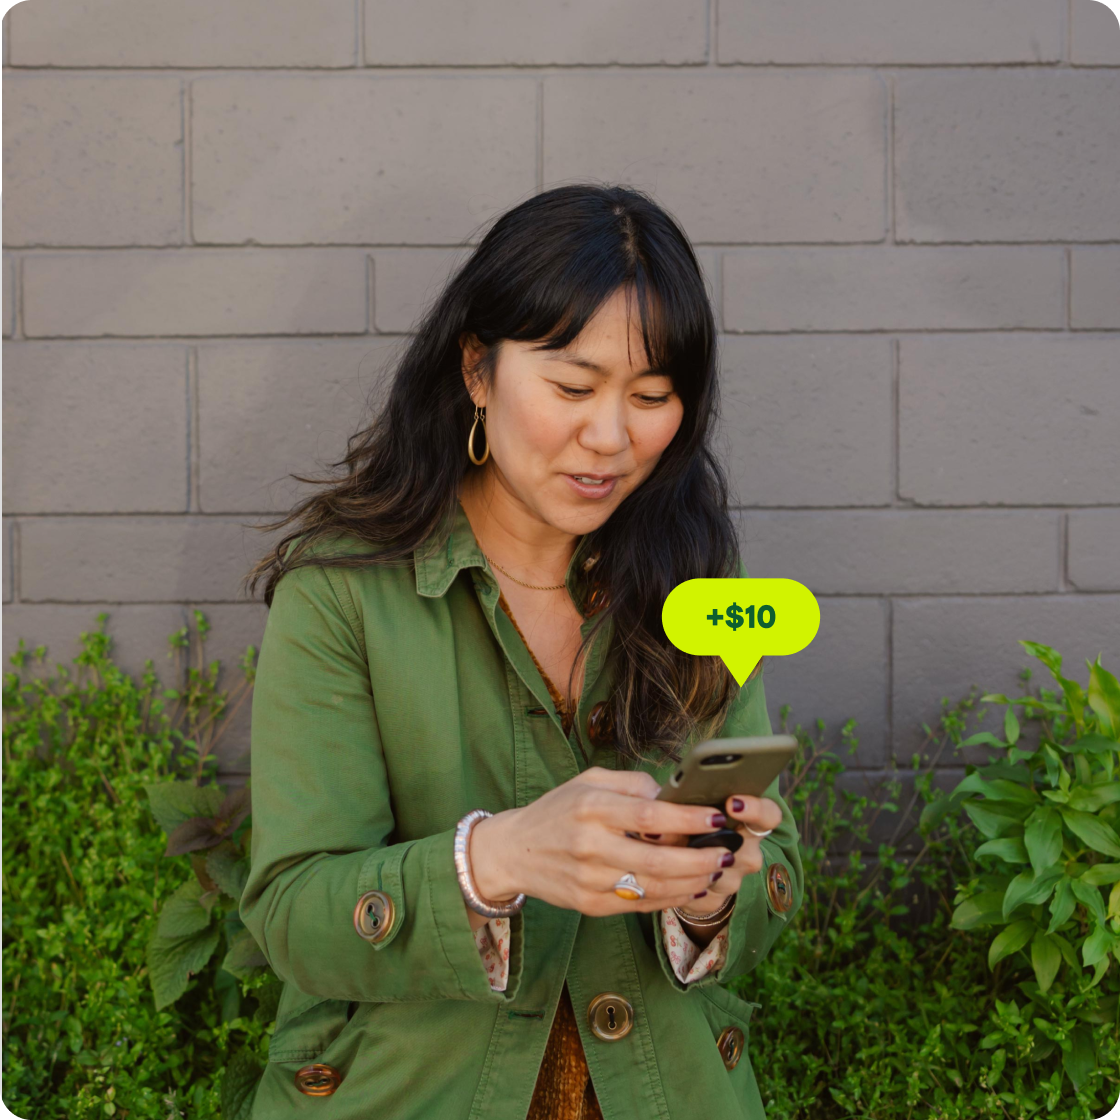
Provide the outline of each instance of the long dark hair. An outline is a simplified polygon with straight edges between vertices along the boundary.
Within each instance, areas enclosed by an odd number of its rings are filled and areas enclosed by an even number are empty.
[[[717,730],[739,688],[719,657],[687,655],[668,642],[661,623],[662,602],[685,579],[736,576],[740,549],[728,511],[728,482],[709,444],[718,409],[718,362],[714,319],[698,261],[681,226],[645,193],[622,185],[576,184],[543,191],[500,216],[427,309],[398,361],[386,401],[371,425],[349,438],[343,478],[295,479],[325,486],[278,522],[257,527],[265,532],[298,523],[243,580],[251,597],[261,577],[268,606],[282,573],[306,562],[350,567],[411,562],[413,552],[452,514],[469,461],[465,448],[475,412],[463,379],[461,335],[472,334],[487,348],[474,373],[486,383],[493,377],[503,340],[533,341],[552,351],[569,345],[606,300],[622,287],[637,293],[642,336],[652,367],[666,370],[684,407],[682,423],[648,478],[579,547],[600,557],[581,582],[579,608],[585,615],[593,591],[601,608],[580,649],[580,657],[609,617],[616,627],[608,658],[613,659],[615,685],[606,714],[606,729],[623,760],[679,761],[685,741]],[[311,545],[336,534],[346,534],[376,549],[368,555],[304,555]],[[290,541],[300,543],[285,560]]]

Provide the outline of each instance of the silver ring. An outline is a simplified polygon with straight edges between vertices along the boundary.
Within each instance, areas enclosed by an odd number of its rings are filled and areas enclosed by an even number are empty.
[[[639,900],[644,899],[645,893],[632,872],[627,872],[615,883],[613,889],[618,896],[627,900]]]
[[[762,832],[758,832],[749,827],[744,824],[744,828],[753,835],[760,838],[768,836],[773,832],[773,828]]]

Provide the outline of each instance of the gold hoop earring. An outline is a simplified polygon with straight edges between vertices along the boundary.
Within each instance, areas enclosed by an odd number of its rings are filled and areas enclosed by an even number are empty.
[[[490,451],[488,440],[486,434],[485,415],[476,405],[474,423],[470,431],[468,438],[468,454],[472,462],[476,465],[481,465],[485,463],[489,456]],[[476,458],[474,451],[474,439],[475,431],[480,420],[482,421],[485,444],[485,450],[481,458]]]

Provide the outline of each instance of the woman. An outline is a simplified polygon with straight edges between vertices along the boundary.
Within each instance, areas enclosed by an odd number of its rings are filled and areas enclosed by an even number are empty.
[[[259,657],[252,710],[252,862],[240,914],[285,986],[253,1118],[574,1120],[765,1116],[745,1046],[753,1004],[719,985],[756,967],[800,904],[804,885],[793,818],[773,782],[765,797],[730,797],[720,813],[653,800],[675,763],[702,737],[770,734],[761,671],[739,688],[718,658],[684,655],[667,641],[659,620],[668,591],[688,578],[745,575],[727,509],[727,486],[708,445],[718,396],[714,322],[698,263],[682,230],[644,194],[619,187],[570,186],[544,192],[501,216],[424,317],[401,360],[385,407],[372,427],[351,439],[344,478],[309,498],[279,524],[300,523],[250,575],[249,591],[264,576],[270,612]],[[687,848],[687,836],[720,827],[725,819],[743,832],[739,850]]]

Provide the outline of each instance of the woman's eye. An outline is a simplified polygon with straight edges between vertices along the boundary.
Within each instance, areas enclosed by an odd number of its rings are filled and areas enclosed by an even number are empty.
[[[559,388],[573,399],[581,399],[591,394],[592,390],[585,387],[573,387],[560,385]],[[643,395],[639,394],[637,399],[646,404],[652,405],[666,403],[670,398],[671,394],[660,396]]]

